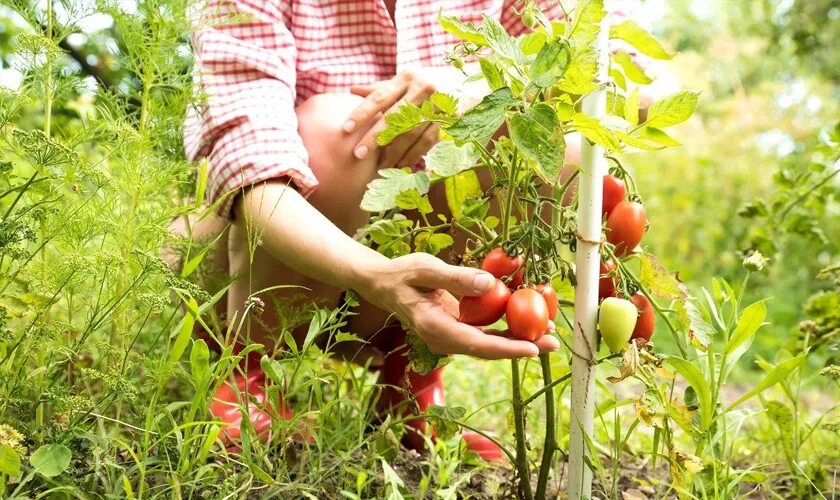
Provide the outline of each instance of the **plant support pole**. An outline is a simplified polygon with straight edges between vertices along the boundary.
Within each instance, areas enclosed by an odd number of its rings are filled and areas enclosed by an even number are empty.
[[[598,306],[598,291],[600,260],[602,191],[603,177],[607,171],[607,163],[604,149],[581,137],[578,213],[578,239],[576,249],[576,277],[573,344],[569,464],[567,494],[569,499],[591,498],[592,473],[587,464],[588,444],[592,440],[594,409],[595,405],[594,396],[595,379],[594,375],[597,340],[596,329]],[[605,16],[594,47],[598,54],[598,69],[597,80],[602,87],[585,98],[582,104],[583,113],[598,120],[606,114],[607,89],[602,85],[607,81],[609,24]]]

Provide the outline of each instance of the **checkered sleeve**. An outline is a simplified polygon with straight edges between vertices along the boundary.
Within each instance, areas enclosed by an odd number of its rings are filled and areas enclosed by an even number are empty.
[[[266,180],[285,177],[291,179],[304,195],[317,187],[318,182],[308,165],[308,156],[298,132],[295,110],[296,52],[295,41],[287,26],[290,4],[286,1],[265,2],[261,0],[212,0],[203,4],[201,11],[191,16],[196,25],[193,36],[195,83],[199,103],[188,114],[185,126],[185,146],[187,157],[192,160],[206,157],[208,161],[208,198],[213,202],[230,193],[219,209],[222,215],[230,217],[235,191]]]

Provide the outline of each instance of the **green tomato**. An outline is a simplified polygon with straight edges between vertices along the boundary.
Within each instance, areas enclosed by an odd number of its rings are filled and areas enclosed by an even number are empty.
[[[631,337],[637,321],[638,313],[636,306],[630,301],[623,299],[612,297],[608,297],[601,302],[599,313],[598,322],[601,335],[612,353],[617,353],[621,352],[626,348]]]

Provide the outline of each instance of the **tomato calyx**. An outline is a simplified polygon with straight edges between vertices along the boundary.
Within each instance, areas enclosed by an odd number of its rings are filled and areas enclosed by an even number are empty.
[[[512,255],[512,250],[500,246],[492,249],[485,256],[481,264],[481,269],[489,272],[497,278],[505,282],[510,289],[515,289],[523,284],[525,275],[525,259],[523,255]]]

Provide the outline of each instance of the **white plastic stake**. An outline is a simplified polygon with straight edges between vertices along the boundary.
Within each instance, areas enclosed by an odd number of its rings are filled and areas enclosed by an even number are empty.
[[[579,175],[578,236],[576,255],[576,274],[574,332],[573,345],[569,464],[567,494],[569,499],[591,498],[592,473],[585,461],[593,431],[595,375],[594,370],[597,337],[596,333],[600,255],[602,191],[603,177],[607,172],[607,164],[603,147],[591,144],[581,136],[581,170]],[[595,43],[599,62],[598,82],[607,82],[609,25],[606,15]],[[607,89],[601,88],[585,98],[582,104],[583,113],[595,118],[602,118],[606,112]]]

